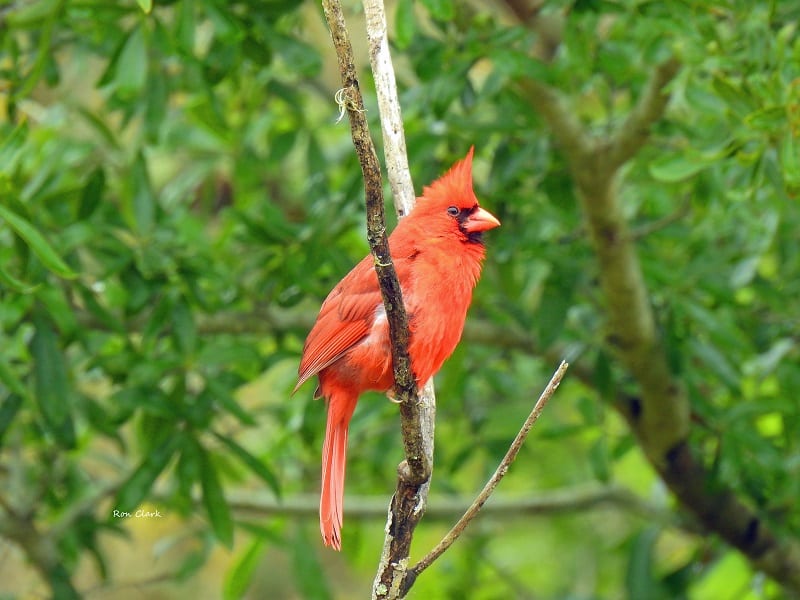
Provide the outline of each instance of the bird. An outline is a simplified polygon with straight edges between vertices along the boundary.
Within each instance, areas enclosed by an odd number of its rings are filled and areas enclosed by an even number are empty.
[[[438,371],[460,341],[473,290],[479,279],[485,255],[483,233],[499,226],[501,221],[480,205],[473,189],[472,172],[474,145],[464,158],[458,161],[442,176],[426,187],[407,216],[401,219],[388,238],[390,253],[396,270],[409,323],[408,350],[416,383],[421,388]],[[366,391],[384,392],[391,398],[394,382],[388,324],[372,256],[368,254],[334,287],[322,304],[317,318],[305,341],[294,391],[315,375],[319,378],[314,398],[325,398],[327,406],[326,432],[322,453],[320,508],[320,528],[324,545],[340,550],[343,519],[343,500],[348,430],[359,396]]]

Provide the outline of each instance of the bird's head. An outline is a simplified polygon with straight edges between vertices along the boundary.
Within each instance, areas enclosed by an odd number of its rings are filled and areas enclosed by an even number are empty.
[[[445,174],[423,189],[423,193],[410,217],[424,221],[426,229],[442,235],[455,235],[465,242],[482,243],[482,232],[500,226],[499,220],[487,210],[481,208],[473,190],[472,175],[472,160],[475,146],[470,148],[465,158],[455,163]]]

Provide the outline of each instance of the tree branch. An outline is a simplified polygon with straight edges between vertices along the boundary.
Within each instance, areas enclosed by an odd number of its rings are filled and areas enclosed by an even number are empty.
[[[575,115],[567,106],[566,101],[558,91],[546,84],[530,78],[522,78],[517,83],[518,87],[529,103],[544,119],[556,141],[567,157],[584,161],[591,157],[595,149],[592,138],[584,133],[581,124]]]
[[[699,529],[691,522],[677,520],[675,514],[666,508],[661,508],[645,501],[628,489],[617,485],[559,489],[538,493],[534,496],[508,498],[492,496],[481,509],[482,517],[500,520],[539,516],[543,517],[611,507],[640,518],[696,533]],[[272,517],[281,517],[313,519],[318,517],[318,494],[297,494],[279,500],[269,493],[246,489],[234,490],[225,491],[226,502],[238,519],[251,518],[261,520]],[[474,501],[464,497],[441,496],[429,498],[429,504],[425,514],[426,520],[450,521],[462,517]],[[348,518],[357,520],[382,519],[386,518],[386,505],[384,497],[348,496]],[[158,490],[150,497],[156,503],[169,500],[171,493],[166,490]],[[198,506],[202,506],[201,491],[194,491],[193,500]]]
[[[404,133],[404,128],[387,34],[387,27],[382,0],[363,0],[370,60],[375,85],[382,130],[384,152],[388,178],[392,191],[394,204],[399,216],[407,215],[415,205],[416,199],[409,168]]]
[[[492,476],[464,514],[433,550],[409,570],[403,585],[405,591],[409,589],[419,574],[427,568],[453,544],[467,526],[477,515],[496,488],[500,481],[506,474],[522,447],[530,430],[538,419],[547,403],[558,387],[568,367],[567,363],[563,360],[540,396],[531,412],[513,441],[509,449]]]
[[[49,532],[40,531],[36,526],[31,515],[7,514],[0,517],[0,535],[7,538],[19,546],[24,552],[27,558],[45,582],[50,586],[54,600],[79,600],[80,596],[72,583],[69,573],[63,564],[57,542],[57,538]]]
[[[640,99],[621,127],[608,138],[593,138],[589,132],[581,131],[553,92],[538,82],[526,82],[522,88],[545,93],[530,96],[531,104],[542,114],[570,165],[599,265],[599,278],[606,301],[607,328],[606,342],[640,387],[640,395],[618,403],[617,407],[628,421],[648,459],[680,502],[707,527],[745,554],[754,565],[783,584],[789,590],[800,595],[800,543],[795,539],[779,539],[762,519],[729,489],[713,485],[715,478],[693,453],[689,445],[690,413],[689,400],[679,380],[671,373],[665,352],[658,335],[652,305],[636,250],[615,184],[620,167],[646,143],[650,125],[662,117],[669,99],[664,89],[678,72],[679,64],[674,58],[656,67]]]
[[[611,170],[616,170],[634,156],[644,145],[649,137],[650,127],[662,117],[670,97],[665,91],[666,86],[673,80],[680,68],[680,63],[675,57],[671,57],[657,66],[638,101],[625,120],[608,141],[608,148],[607,161]]]
[[[394,392],[401,405],[401,415],[404,421],[419,420],[416,386],[408,353],[408,320],[402,298],[402,293],[390,253],[386,233],[380,166],[370,135],[354,62],[353,52],[340,2],[336,0],[323,0],[322,4],[337,56],[343,88],[347,99],[345,104],[350,120],[352,140],[358,156],[364,178],[367,215],[367,237],[373,256],[389,327],[395,385]],[[410,439],[405,448],[410,477],[419,483],[428,479],[430,468],[426,463],[419,438]]]
[[[405,578],[413,532],[425,512],[433,462],[435,416],[435,397],[432,380],[424,386],[419,398],[411,395],[400,401],[401,427],[406,459],[398,468],[399,476],[388,514],[385,540],[373,586],[373,598],[395,598],[391,591],[399,589]],[[397,214],[401,217],[411,212],[416,200],[407,160],[403,124],[388,41],[386,19],[382,0],[363,0],[370,60],[378,100],[387,169]]]
[[[376,578],[374,595],[386,597],[379,591],[399,588],[392,581],[402,581],[405,570],[396,567],[407,563],[413,531],[423,514],[432,466],[435,405],[432,385],[428,384],[422,402],[419,398],[408,352],[408,321],[397,276],[393,266],[385,231],[385,219],[379,166],[368,128],[354,65],[353,54],[339,0],[323,0],[323,7],[339,62],[343,86],[350,99],[346,105],[350,118],[352,139],[361,163],[365,181],[368,239],[374,258],[388,323],[391,343],[394,380],[394,394],[399,403],[405,459],[399,467],[397,489],[392,499],[385,546]],[[392,182],[397,194],[397,202],[406,204],[399,213],[408,212],[413,204],[413,191],[404,152],[404,143],[393,73],[385,69],[391,66],[385,34],[385,20],[380,6],[370,8],[369,25],[380,30],[370,35],[373,69],[384,69],[375,81],[382,85],[381,111],[385,121],[384,128],[391,134],[386,145],[392,156]],[[391,89],[386,89],[387,81],[391,82]]]

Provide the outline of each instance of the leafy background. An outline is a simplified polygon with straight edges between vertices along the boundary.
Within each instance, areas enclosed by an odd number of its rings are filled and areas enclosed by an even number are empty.
[[[113,598],[349,598],[368,594],[383,535],[383,517],[367,510],[387,503],[401,449],[395,407],[376,395],[363,398],[351,428],[345,551],[337,556],[320,547],[313,506],[324,421],[323,405],[311,399],[311,384],[290,399],[300,349],[322,297],[365,252],[361,179],[345,124],[335,124],[336,67],[319,6],[312,2],[185,0],[172,1],[15,0],[0,9],[0,597]],[[672,103],[646,146],[627,164],[618,186],[672,371],[692,401],[692,446],[709,470],[709,486],[728,486],[786,540],[800,536],[800,368],[799,364],[800,230],[800,45],[796,2],[610,1],[542,2],[532,28],[520,2],[460,3],[450,0],[400,0],[388,6],[412,172],[418,190],[476,144],[476,193],[504,225],[489,236],[488,258],[463,343],[437,378],[438,406],[436,460],[431,507],[471,496],[494,469],[556,363],[553,356],[566,356],[584,377],[569,376],[497,495],[520,504],[558,491],[555,507],[534,516],[520,508],[487,515],[413,587],[413,598],[780,598],[792,595],[678,509],[612,405],[614,396],[636,389],[603,336],[607,309],[569,166],[518,81],[529,76],[561,90],[583,125],[600,135],[625,119],[658,62],[673,54],[683,65],[669,88]],[[423,520],[414,543],[419,556],[437,541],[457,515]],[[347,2],[352,36],[363,52],[361,6]],[[380,128],[367,72],[362,79],[374,133]],[[607,499],[578,508],[572,500],[588,493]],[[113,513],[139,509],[163,516],[122,518]]]

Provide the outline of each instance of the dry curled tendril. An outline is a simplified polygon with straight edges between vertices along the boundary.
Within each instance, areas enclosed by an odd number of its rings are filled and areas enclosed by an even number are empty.
[[[339,108],[339,115],[336,121],[337,124],[343,119],[347,110],[351,110],[359,112],[366,112],[366,109],[359,109],[354,99],[349,94],[349,88],[340,88],[335,94],[334,98]]]

